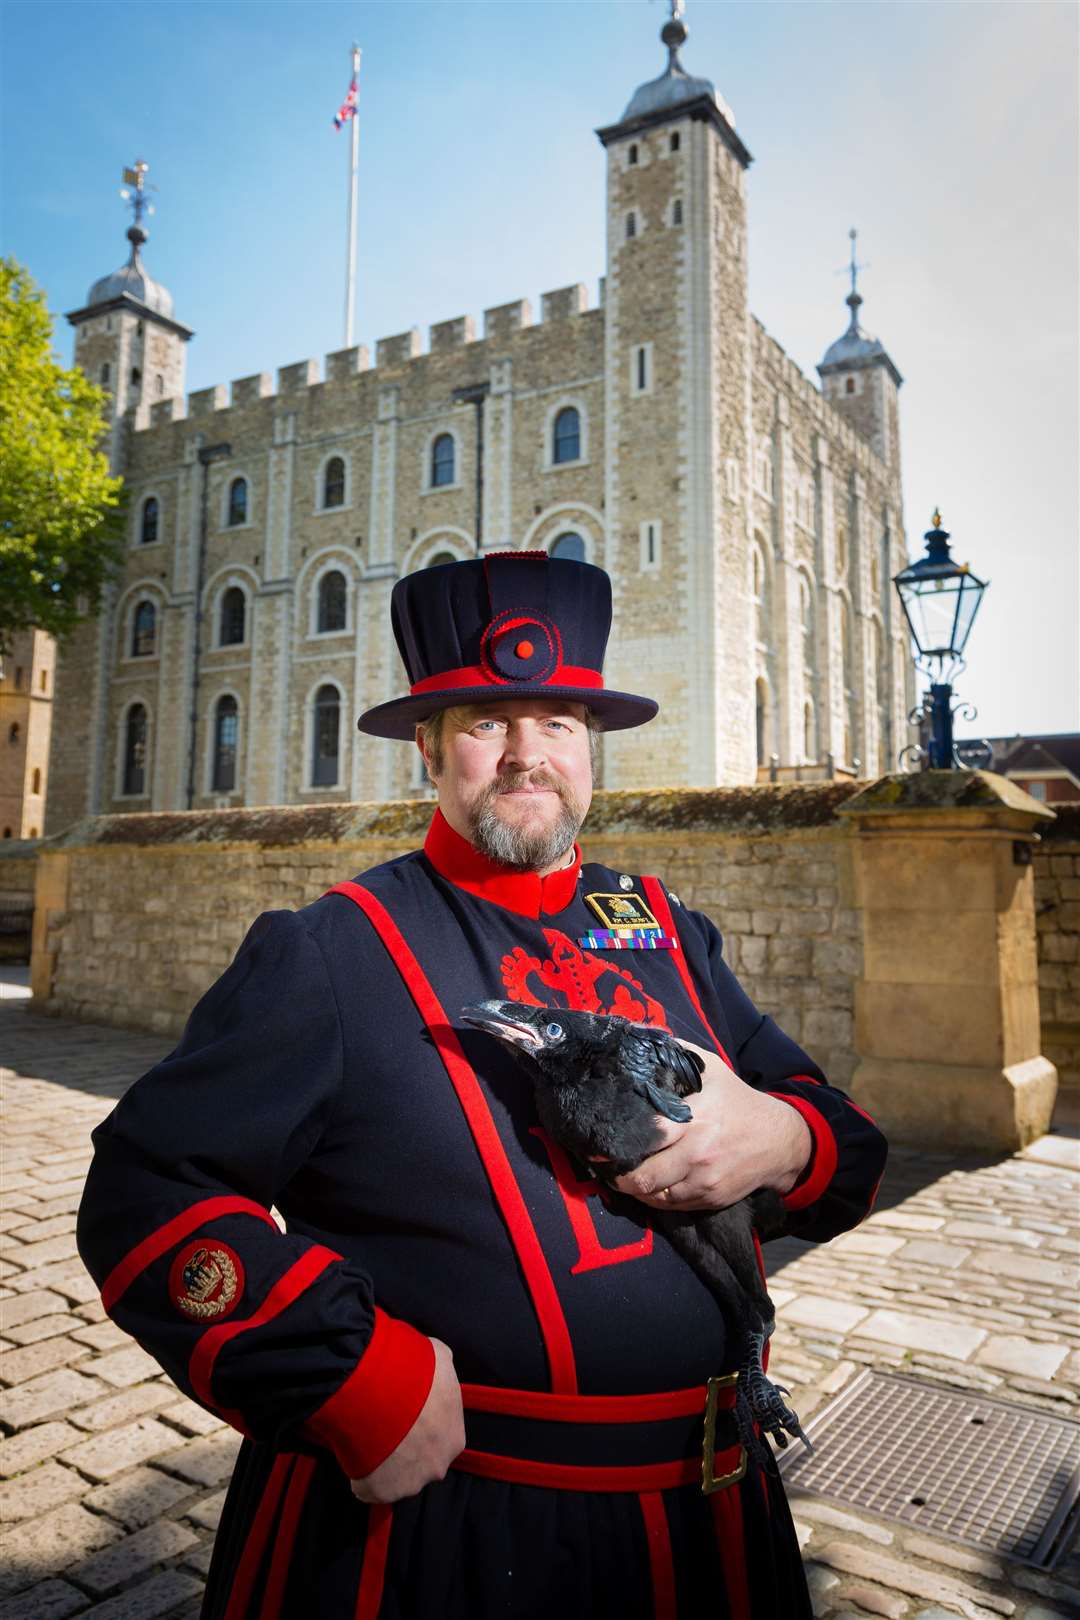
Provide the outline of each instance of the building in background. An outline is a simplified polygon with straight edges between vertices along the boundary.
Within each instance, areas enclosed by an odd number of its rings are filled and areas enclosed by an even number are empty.
[[[130,537],[124,576],[99,619],[83,626],[63,655],[48,823],[55,830],[90,812],[390,798],[425,791],[417,755],[355,732],[356,715],[402,690],[403,677],[389,629],[393,581],[415,568],[513,546],[584,558],[605,566],[613,580],[615,623],[605,676],[611,686],[655,694],[662,710],[645,734],[616,733],[604,739],[603,782],[614,787],[748,783],[771,764],[780,775],[895,768],[913,698],[909,648],[889,582],[906,560],[901,499],[897,369],[882,345],[862,331],[853,269],[847,330],[826,352],[815,387],[749,312],[747,286],[747,152],[727,103],[679,61],[687,29],[676,15],[662,29],[668,66],[634,93],[620,118],[597,131],[606,152],[607,272],[592,310],[581,284],[544,293],[537,322],[524,299],[485,310],[480,333],[469,315],[431,327],[426,353],[416,329],[363,346],[307,361],[183,396],[188,329],[174,318],[171,296],[142,267],[141,172],[128,264],[93,285],[85,307],[73,312],[76,362],[112,393],[112,461],[130,488]]]
[[[1080,801],[1080,732],[987,739],[992,750],[992,759],[988,769],[1010,778],[1033,797],[1050,805]]]
[[[37,838],[44,832],[53,708],[56,644],[44,631],[33,630],[18,633],[12,638],[11,653],[0,658],[0,836],[4,839]]]

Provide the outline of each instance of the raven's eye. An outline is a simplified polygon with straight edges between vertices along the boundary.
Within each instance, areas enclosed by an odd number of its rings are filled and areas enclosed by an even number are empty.
[[[563,1039],[565,1034],[564,1028],[560,1023],[552,1022],[545,1027],[545,1034],[548,1039],[554,1041]]]

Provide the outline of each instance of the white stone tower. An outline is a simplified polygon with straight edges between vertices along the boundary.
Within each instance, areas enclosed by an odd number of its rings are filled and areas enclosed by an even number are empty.
[[[678,56],[688,34],[677,0],[660,36],[669,53],[666,71],[638,89],[618,122],[597,132],[608,153],[607,205],[605,510],[608,528],[607,565],[613,577],[616,625],[608,677],[612,685],[648,691],[660,700],[661,712],[644,742],[630,733],[606,738],[609,778],[626,787],[655,782],[661,760],[664,780],[703,785],[754,779],[753,665],[747,563],[750,363],[747,293],[745,173],[752,159],[734,127],[734,116],[709,81],[688,76]]]

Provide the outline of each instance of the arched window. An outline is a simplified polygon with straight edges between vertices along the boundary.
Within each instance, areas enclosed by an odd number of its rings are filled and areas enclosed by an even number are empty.
[[[674,199],[672,206],[672,225],[677,226],[682,225],[683,221],[683,205],[681,199]]]
[[[440,550],[433,555],[428,561],[425,566],[429,568],[437,566],[456,562],[458,559],[453,552],[445,550]]]
[[[319,582],[317,628],[319,632],[338,632],[347,629],[347,589],[345,577],[340,571],[334,570],[323,575]]]
[[[100,374],[100,382],[102,386],[108,386],[110,382],[111,371],[109,363],[102,363]]]
[[[160,374],[156,374],[155,379],[155,393],[159,398],[164,395],[165,387],[164,377]]]
[[[673,153],[679,151],[680,147],[680,133],[676,131],[671,134],[669,142],[669,150]]]
[[[227,514],[227,526],[239,526],[247,523],[248,513],[248,489],[247,480],[242,477],[236,477],[229,486]]]
[[[39,794],[41,790],[41,773],[40,768],[35,768],[32,775],[32,785],[31,790],[33,794]]]
[[[152,601],[144,600],[137,605],[133,620],[131,651],[132,657],[153,656],[156,649],[156,610]]]
[[[130,796],[141,795],[145,792],[147,740],[147,712],[143,704],[134,704],[128,712],[126,722],[124,744],[123,793]]]
[[[20,739],[21,729],[19,722],[12,722],[9,727],[8,737],[9,745],[17,745]]]
[[[816,646],[813,593],[810,584],[805,575],[799,574],[799,592],[800,626],[802,645],[802,666],[807,679],[812,677],[816,668]]]
[[[346,477],[345,462],[341,457],[335,456],[328,461],[324,471],[323,494],[322,504],[325,509],[344,506]]]
[[[638,165],[638,147],[636,143],[631,143],[628,150],[628,161],[629,165]]]
[[[155,497],[149,497],[143,503],[141,516],[140,539],[140,544],[150,544],[156,542],[159,537],[159,503]]]
[[[754,612],[755,638],[760,645],[768,646],[770,622],[769,580],[768,569],[761,543],[755,543],[752,558],[753,578],[752,589]]]
[[[40,676],[40,689],[43,693],[47,691],[48,673],[46,670],[42,670]]]
[[[238,729],[238,707],[236,699],[230,695],[223,695],[215,706],[212,781],[212,789],[217,792],[232,792],[236,784]]]
[[[584,541],[581,535],[575,532],[569,531],[558,536],[550,550],[550,556],[584,562],[586,553]]]
[[[451,485],[455,482],[455,443],[452,434],[444,433],[437,436],[431,445],[430,487],[439,487]]]
[[[231,586],[222,594],[219,619],[219,646],[242,644],[245,640],[246,599],[243,590],[236,586]]]
[[[567,406],[560,410],[555,418],[553,434],[553,463],[558,464],[579,460],[581,453],[581,428],[579,411],[575,407]]]
[[[851,377],[846,379],[846,394],[854,394],[856,388],[855,379]]]
[[[759,678],[755,684],[756,761],[759,767],[768,763],[767,757],[769,724],[769,692],[767,683],[764,678]]]
[[[317,787],[337,786],[339,778],[340,696],[336,688],[328,684],[319,688],[314,701],[313,733],[312,786]]]

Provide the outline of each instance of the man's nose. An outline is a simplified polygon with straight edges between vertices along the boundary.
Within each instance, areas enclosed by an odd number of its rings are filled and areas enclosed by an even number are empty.
[[[522,771],[532,770],[544,762],[543,740],[534,728],[515,725],[507,729],[504,753],[504,763],[506,767]]]

